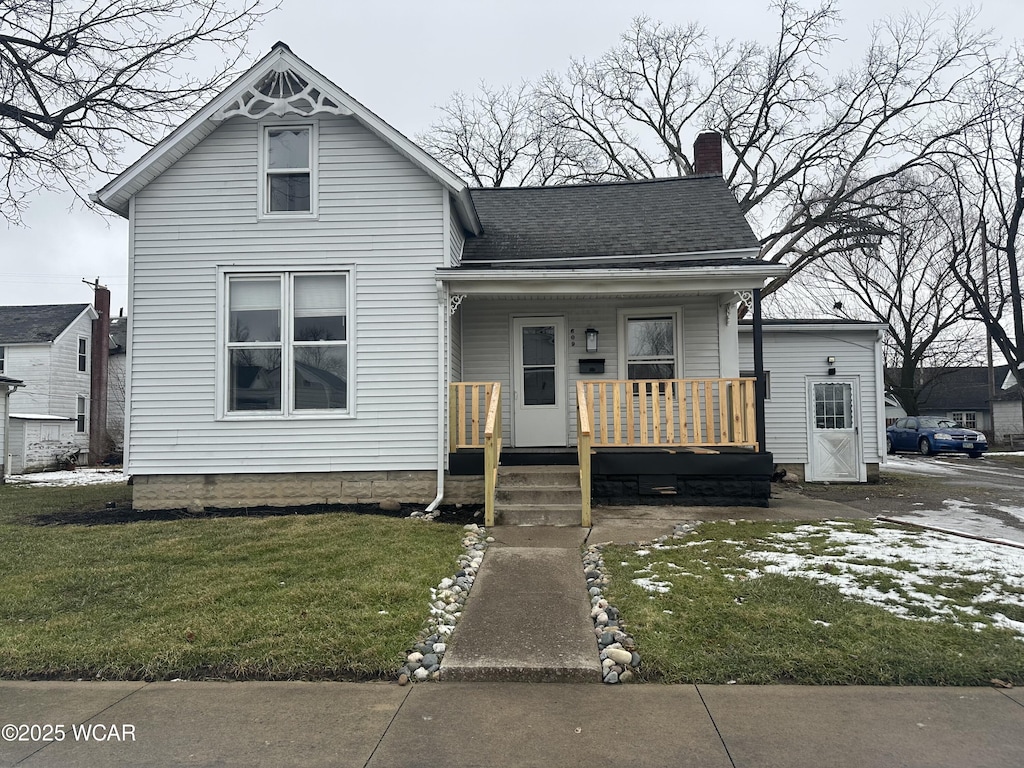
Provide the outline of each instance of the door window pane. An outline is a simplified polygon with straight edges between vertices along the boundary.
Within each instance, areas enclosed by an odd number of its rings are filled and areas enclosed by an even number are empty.
[[[816,383],[814,388],[815,424],[817,429],[852,429],[852,385],[846,384]]]
[[[522,331],[523,357],[523,364],[528,366],[537,365],[555,365],[555,330],[553,326],[534,326],[532,327],[524,327]]]
[[[524,370],[524,405],[552,405],[556,404],[555,385],[555,372],[553,367],[544,367]]]

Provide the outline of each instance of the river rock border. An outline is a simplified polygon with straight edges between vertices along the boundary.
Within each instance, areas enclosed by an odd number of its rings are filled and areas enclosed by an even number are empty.
[[[407,651],[406,659],[398,674],[398,684],[404,685],[411,681],[438,680],[440,675],[439,669],[447,646],[447,641],[460,617],[488,544],[495,539],[486,535],[486,529],[476,524],[469,524],[462,527],[466,533],[462,541],[465,552],[458,557],[459,570],[452,576],[441,580],[438,585],[430,590],[430,616],[415,642]],[[426,515],[415,515],[426,520],[434,519]]]
[[[609,577],[605,575],[602,551],[605,544],[589,545],[583,556],[584,573],[592,607],[591,611],[602,667],[602,681],[607,684],[625,683],[634,679],[641,663],[634,638],[626,632],[626,626],[618,609],[608,603],[603,594],[603,587],[609,582]]]

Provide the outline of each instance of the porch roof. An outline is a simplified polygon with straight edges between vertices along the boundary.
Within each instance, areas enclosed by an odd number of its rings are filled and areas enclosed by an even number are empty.
[[[627,265],[637,256],[659,256],[663,258],[757,256],[758,242],[733,195],[721,175],[697,175],[691,176],[622,182],[541,187],[475,188],[470,190],[484,233],[466,240],[462,264],[472,267],[484,264],[503,266],[512,263],[592,259],[612,259]]]
[[[760,288],[766,280],[786,274],[787,266],[754,259],[737,259],[726,262],[691,264],[662,264],[639,267],[616,267],[573,269],[543,269],[539,268],[495,269],[444,268],[436,270],[437,279],[455,292],[468,295],[538,295],[551,296],[574,295],[637,295],[662,296],[711,294]]]

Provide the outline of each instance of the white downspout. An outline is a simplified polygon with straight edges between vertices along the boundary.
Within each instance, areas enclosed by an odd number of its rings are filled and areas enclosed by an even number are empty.
[[[2,446],[3,454],[0,463],[0,484],[5,484],[5,478],[9,473],[9,441],[10,411],[9,398],[12,393],[17,391],[21,385],[7,385],[3,385],[5,402],[3,413],[3,437]]]
[[[447,422],[447,413],[446,408],[447,392],[445,356],[449,354],[450,345],[449,341],[450,331],[448,320],[448,296],[447,287],[440,279],[437,284],[438,300],[438,370],[437,374],[438,384],[437,467],[437,494],[424,512],[431,513],[441,504],[444,495],[445,457]]]

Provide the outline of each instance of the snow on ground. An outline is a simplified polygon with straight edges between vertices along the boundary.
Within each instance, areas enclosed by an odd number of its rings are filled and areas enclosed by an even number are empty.
[[[11,475],[6,478],[6,483],[29,485],[44,487],[66,487],[86,485],[122,483],[126,482],[126,477],[120,469],[80,468],[70,471],[57,471],[15,475]]]
[[[852,530],[850,524],[836,521],[801,525],[790,532],[778,533],[737,547],[740,553],[757,566],[749,570],[731,569],[723,575],[727,578],[757,579],[769,574],[814,580],[819,583],[834,585],[848,598],[873,605],[906,619],[929,621],[950,621],[975,631],[991,625],[1010,629],[1024,642],[1024,623],[1005,616],[1007,607],[1024,608],[1024,549],[928,531],[921,531],[880,524],[868,532]],[[671,580],[678,574],[652,573],[657,562],[635,572],[634,582],[646,589],[672,587],[671,581],[656,582],[654,577]],[[711,546],[698,538],[675,546],[679,547]],[[658,554],[670,558],[671,545]]]
[[[899,473],[912,474],[946,475],[957,474],[961,468],[934,461],[917,459],[895,455],[889,455],[885,459],[882,469]]]

